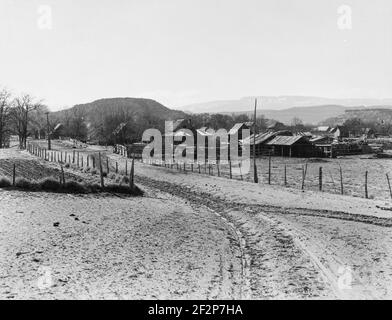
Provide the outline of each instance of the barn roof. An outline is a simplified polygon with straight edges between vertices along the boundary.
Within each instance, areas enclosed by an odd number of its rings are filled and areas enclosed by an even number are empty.
[[[173,131],[177,130],[180,125],[184,123],[183,122],[186,120],[184,119],[178,119],[174,121],[173,124]]]
[[[211,136],[212,134],[208,132],[207,131],[207,127],[203,127],[201,128],[196,130],[197,134],[201,136]]]
[[[55,132],[63,127],[62,123],[58,123],[53,130]]]
[[[253,124],[253,122],[243,122],[241,123],[237,123],[230,129],[229,134],[232,135],[239,131],[242,127],[242,126],[251,127]]]
[[[305,136],[301,136],[297,135],[298,136],[277,136],[272,140],[268,142],[267,141],[267,145],[281,145],[290,146],[296,143],[300,140],[302,139],[308,141],[303,137]]]
[[[256,134],[256,139],[255,143],[256,145],[264,143],[269,140],[273,139],[275,137],[280,135],[285,136],[292,136],[292,134],[291,132],[286,130],[282,130],[282,131],[273,132],[269,131],[262,133]],[[253,144],[254,142],[254,136],[253,134],[247,138],[242,140],[242,143],[245,144]]]
[[[316,131],[322,132],[326,132],[330,131],[331,128],[328,126],[320,126],[316,128]]]

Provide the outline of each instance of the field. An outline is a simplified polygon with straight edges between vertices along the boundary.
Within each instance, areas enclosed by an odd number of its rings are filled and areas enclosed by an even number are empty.
[[[365,172],[368,171],[368,194],[370,198],[385,200],[390,200],[391,197],[386,176],[392,177],[392,159],[373,159],[367,156],[348,156],[335,159],[309,159],[291,158],[273,157],[271,169],[271,184],[284,185],[284,168],[285,164],[287,168],[287,186],[300,189],[302,186],[302,167],[307,162],[307,171],[305,183],[305,189],[310,190],[319,190],[319,168],[322,167],[323,175],[323,189],[325,192],[341,194],[340,173],[340,166],[342,169],[344,194],[357,197],[365,197]],[[268,182],[268,158],[257,159],[257,167],[263,184]],[[253,177],[253,173],[246,178]]]
[[[272,185],[266,184],[266,159],[261,160],[263,179],[258,185],[236,179],[230,179],[210,175],[193,172],[148,165],[140,162],[135,163],[136,182],[145,192],[143,197],[132,198],[116,194],[80,195],[59,194],[44,192],[26,192],[0,189],[0,297],[8,299],[37,298],[54,298],[175,299],[268,299],[272,298],[313,299],[335,298],[342,299],[383,299],[392,297],[392,206],[389,200],[356,198],[349,196],[309,190],[310,179],[303,192],[295,182],[301,175],[301,159],[292,159],[288,165],[289,182],[294,188],[284,188],[278,178],[283,159],[273,158]],[[58,176],[60,164],[14,149],[0,150],[0,175],[11,175],[12,163],[17,163],[17,175],[39,180],[44,175]],[[108,159],[111,173],[117,167],[120,175],[129,169],[130,161],[104,147],[92,146],[79,146],[75,150],[71,143],[54,141],[54,152],[78,153],[84,157],[101,152],[104,159]],[[97,176],[73,164],[66,168],[67,179],[99,180]],[[322,164],[325,172],[335,167],[339,160],[344,169],[344,159],[333,160],[326,162],[308,163],[308,179]],[[44,147],[46,142],[35,141]],[[373,160],[356,159],[368,163]],[[104,182],[110,181],[110,173]]]

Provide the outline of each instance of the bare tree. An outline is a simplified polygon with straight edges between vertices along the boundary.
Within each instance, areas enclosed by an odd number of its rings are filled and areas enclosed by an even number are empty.
[[[9,120],[10,116],[11,100],[11,96],[10,92],[3,88],[0,92],[0,149],[4,147],[5,145],[6,139],[8,139],[10,132]]]
[[[35,102],[33,97],[27,94],[24,94],[19,97],[15,98],[13,102],[12,112],[11,113],[13,121],[15,131],[19,138],[19,145],[20,149],[25,149],[27,140],[28,134],[29,133],[28,128],[30,120],[30,113],[42,107],[41,101]]]

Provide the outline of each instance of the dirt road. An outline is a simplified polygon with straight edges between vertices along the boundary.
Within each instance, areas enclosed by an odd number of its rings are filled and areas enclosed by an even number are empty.
[[[293,203],[291,208],[267,205],[263,201],[263,196],[257,201],[252,200],[252,191],[266,187],[245,183],[232,182],[214,177],[202,176],[192,173],[178,173],[165,168],[146,166],[139,163],[138,168],[139,175],[138,182],[174,194],[190,201],[196,206],[205,205],[226,220],[240,234],[245,261],[247,283],[250,284],[249,297],[254,299],[275,298],[300,298],[381,299],[392,297],[392,215],[381,210],[374,211],[380,207],[376,203],[368,201],[375,209],[366,214],[366,209],[355,214],[356,198],[344,197],[345,202],[352,202],[352,210],[347,212],[328,211],[328,202],[319,209],[300,208],[301,202]],[[237,191],[241,198],[240,202],[231,193],[230,183],[239,184]]]
[[[347,299],[360,298],[383,299],[392,297],[392,213],[389,203],[317,193],[259,185],[147,165],[136,162],[136,182],[147,192],[143,198],[132,198],[104,195],[97,196],[87,195],[82,196],[0,191],[0,271],[0,298],[100,298],[239,299],[319,299],[330,298]],[[55,172],[56,166],[19,152],[13,152],[0,157],[8,168],[15,158],[27,166],[35,161]],[[117,155],[108,154],[111,159],[118,162],[120,171],[125,169],[125,159]],[[69,176],[84,177],[86,173],[69,169]]]

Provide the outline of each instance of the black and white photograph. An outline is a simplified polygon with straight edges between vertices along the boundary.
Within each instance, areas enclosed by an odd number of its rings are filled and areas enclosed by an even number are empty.
[[[107,300],[148,301],[142,312],[147,317],[181,318],[190,315],[246,316],[245,302],[272,300],[388,300],[392,298],[392,2],[388,0],[37,0],[0,0],[0,300]],[[182,305],[183,301],[195,301],[189,308]]]

